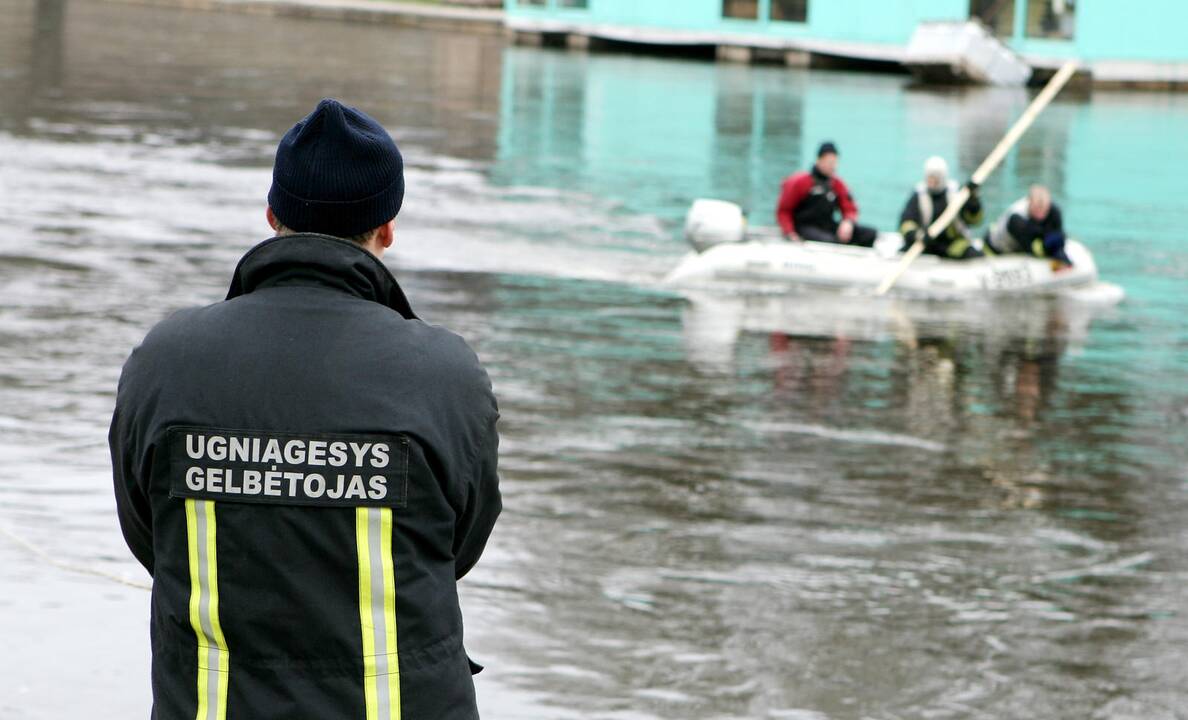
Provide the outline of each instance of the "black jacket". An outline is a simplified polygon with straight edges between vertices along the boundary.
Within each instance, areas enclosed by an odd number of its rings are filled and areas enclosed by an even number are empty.
[[[926,189],[923,185],[917,186],[906,202],[900,217],[899,231],[906,236],[919,228],[927,229],[935,219],[941,216],[947,208],[950,196],[955,195],[957,191],[956,185],[950,183],[947,187],[937,190]],[[971,194],[958,214],[958,218],[945,229],[940,237],[934,240],[946,243],[951,241],[970,237],[968,225],[976,225],[982,222],[984,214],[980,199],[977,194]],[[929,208],[922,207],[922,200],[927,201]]]
[[[417,319],[392,275],[373,255],[346,241],[305,233],[268,240],[248,252],[239,263],[226,301],[177,313],[155,327],[124,365],[109,438],[120,522],[130,549],[152,574],[153,717],[160,720],[372,717],[417,720],[477,717],[470,664],[465,653],[456,583],[478,560],[501,507],[496,469],[498,412],[488,376],[461,337]]]
[[[841,210],[838,193],[834,186],[834,177],[824,175],[815,164],[808,173],[813,183],[808,193],[797,206],[794,212],[794,220],[796,227],[816,227],[835,232],[838,224],[836,217]]]
[[[1011,213],[1007,221],[1006,229],[1018,247],[1025,251],[1041,256],[1043,248],[1044,237],[1054,234],[1063,235],[1062,215],[1058,206],[1053,202],[1045,219],[1041,221],[1036,220],[1025,212],[1020,213],[1016,212]],[[1039,245],[1035,247],[1037,240]]]

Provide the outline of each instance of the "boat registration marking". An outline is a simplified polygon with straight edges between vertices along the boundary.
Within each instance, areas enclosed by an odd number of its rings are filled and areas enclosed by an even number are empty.
[[[990,272],[982,277],[983,290],[1002,290],[1015,289],[1033,284],[1031,269],[1027,264],[1021,263],[1010,267],[1000,268],[991,268]]]

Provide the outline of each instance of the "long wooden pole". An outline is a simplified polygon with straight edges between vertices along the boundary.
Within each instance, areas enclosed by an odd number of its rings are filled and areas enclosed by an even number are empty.
[[[971,177],[972,184],[979,185],[995,170],[1010,150],[1077,70],[1077,61],[1071,60],[1064,64],[1029,106]],[[962,188],[927,229],[928,237],[937,237],[951,224],[968,199],[970,192],[967,186]],[[883,295],[890,290],[905,271],[924,250],[924,240],[917,240],[908,250],[894,270],[885,277],[876,290],[876,295]]]

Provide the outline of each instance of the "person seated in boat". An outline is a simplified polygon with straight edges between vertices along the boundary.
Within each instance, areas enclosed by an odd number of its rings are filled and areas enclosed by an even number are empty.
[[[933,220],[941,215],[959,190],[958,185],[949,178],[947,162],[942,158],[934,155],[926,161],[924,169],[925,180],[916,186],[901,213],[899,229],[904,238],[906,248],[921,238],[925,241],[924,252],[950,259],[968,259],[980,257],[984,254],[974,246],[969,226],[982,223],[983,211],[976,187],[970,183],[970,196],[953,222],[935,238],[927,236],[927,231]]]
[[[989,230],[985,242],[990,251],[996,253],[1027,253],[1039,258],[1052,258],[1062,267],[1070,267],[1072,263],[1065,251],[1065,237],[1060,209],[1052,200],[1050,191],[1042,185],[1033,185],[1029,190],[1028,195],[1012,204]]]
[[[833,142],[825,142],[820,146],[814,166],[808,171],[800,171],[787,178],[783,184],[777,208],[777,219],[785,238],[794,241],[807,240],[838,243],[867,247],[872,247],[878,234],[875,229],[857,224],[858,209],[845,183],[837,176],[838,150]]]

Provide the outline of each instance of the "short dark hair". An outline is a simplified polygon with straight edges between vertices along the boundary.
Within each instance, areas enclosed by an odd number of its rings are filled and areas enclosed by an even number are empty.
[[[376,235],[380,228],[379,226],[366,232],[359,234],[340,238],[361,246],[370,242]],[[295,234],[302,232],[288,228],[277,220],[276,236]]]

